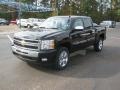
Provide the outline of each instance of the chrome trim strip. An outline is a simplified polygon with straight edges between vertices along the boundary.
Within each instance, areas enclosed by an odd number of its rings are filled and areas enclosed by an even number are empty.
[[[95,40],[95,37],[93,37],[86,40],[89,40],[87,41]]]
[[[78,41],[71,43],[74,45],[83,44],[81,43],[86,43],[88,41],[86,40],[81,40],[83,41]]]
[[[86,34],[81,34],[81,36],[86,36],[91,34],[89,33],[84,33]]]

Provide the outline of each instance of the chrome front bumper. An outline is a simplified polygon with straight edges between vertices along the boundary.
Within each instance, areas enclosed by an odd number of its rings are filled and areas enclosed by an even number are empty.
[[[13,46],[12,47],[12,51],[18,54],[19,55],[21,55],[29,57],[38,58],[39,56],[39,52],[30,50],[27,50]]]

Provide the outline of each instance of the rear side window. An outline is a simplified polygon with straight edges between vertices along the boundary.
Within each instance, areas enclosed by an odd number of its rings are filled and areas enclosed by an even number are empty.
[[[87,28],[91,28],[92,26],[92,22],[90,18],[85,18],[83,19],[84,25],[84,27]]]

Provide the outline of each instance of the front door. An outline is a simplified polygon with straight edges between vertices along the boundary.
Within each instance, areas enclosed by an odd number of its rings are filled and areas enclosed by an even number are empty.
[[[95,40],[95,29],[93,27],[92,20],[90,18],[86,18],[82,21],[84,22],[84,26],[86,34],[87,40],[87,46],[93,45]]]
[[[75,30],[75,27],[78,26],[83,26],[83,22],[82,19],[76,19],[73,24],[73,29],[70,34],[71,39],[72,49],[74,51],[81,49],[84,49],[86,46],[87,40],[86,36],[86,32],[83,30]]]

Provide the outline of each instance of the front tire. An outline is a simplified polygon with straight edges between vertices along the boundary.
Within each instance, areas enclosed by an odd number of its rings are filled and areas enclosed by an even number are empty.
[[[101,51],[102,51],[103,47],[103,39],[100,38],[94,45],[94,50],[98,52]]]
[[[67,48],[65,47],[61,47],[58,51],[56,58],[54,67],[55,67],[56,70],[62,70],[66,68],[69,62],[69,52]]]
[[[31,27],[28,23],[27,28],[31,28]]]

